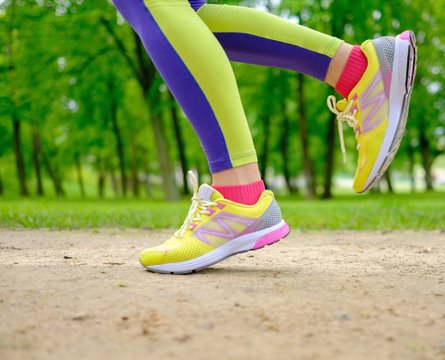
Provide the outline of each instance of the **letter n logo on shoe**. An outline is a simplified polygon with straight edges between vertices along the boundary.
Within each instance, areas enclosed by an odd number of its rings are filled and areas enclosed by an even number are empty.
[[[382,76],[379,71],[360,97],[360,101],[361,115],[363,119],[362,126],[363,133],[367,133],[379,126],[385,119],[388,113],[387,103],[388,104]]]
[[[258,220],[234,215],[225,212],[221,212],[204,225],[196,230],[193,236],[194,237],[208,244],[218,246],[225,242],[233,239],[252,225]]]

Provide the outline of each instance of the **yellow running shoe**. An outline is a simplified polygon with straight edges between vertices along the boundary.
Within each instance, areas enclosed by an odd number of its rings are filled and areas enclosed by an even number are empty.
[[[343,123],[345,122],[355,130],[358,154],[358,162],[353,187],[356,192],[361,193],[370,188],[385,172],[391,163],[398,149],[403,136],[408,114],[409,103],[416,69],[416,54],[415,37],[412,31],[405,31],[394,38],[386,37],[366,41],[360,46],[368,61],[368,67],[360,80],[347,98],[337,102],[334,96],[328,96],[328,107],[337,117],[342,151],[345,161],[345,149],[343,137]]]
[[[194,188],[191,207],[183,225],[171,238],[161,245],[143,250],[140,255],[140,262],[148,270],[153,272],[175,274],[185,274],[205,268],[233,255],[250,250],[255,250],[274,243],[288,235],[289,228],[282,218],[280,207],[274,198],[274,194],[270,191],[266,190],[262,193],[257,203],[251,206],[236,203],[226,199],[217,191],[207,184],[203,184],[199,188],[193,173],[188,173]]]

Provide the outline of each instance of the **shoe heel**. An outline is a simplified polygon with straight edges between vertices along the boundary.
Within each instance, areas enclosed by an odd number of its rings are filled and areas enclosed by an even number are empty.
[[[416,57],[417,53],[416,42],[416,38],[414,32],[410,30],[406,30],[398,36],[400,39],[405,41],[409,43],[408,53],[408,57],[407,74],[406,88],[408,92],[411,90],[413,84],[416,71]]]
[[[266,245],[270,245],[282,239],[288,235],[290,231],[289,226],[285,223],[278,229],[277,229],[266,235],[257,240],[252,250],[256,250],[265,247]]]

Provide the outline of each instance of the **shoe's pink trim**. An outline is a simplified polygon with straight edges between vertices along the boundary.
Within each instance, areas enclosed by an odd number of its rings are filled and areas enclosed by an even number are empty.
[[[272,244],[280,240],[286,236],[289,232],[289,227],[286,223],[278,229],[264,236],[258,240],[257,241],[252,249],[253,250],[255,250],[263,247],[267,245]]]
[[[389,97],[391,83],[392,77],[392,73],[390,72],[388,72],[383,79],[384,81],[386,96]]]
[[[410,40],[411,38],[410,31],[408,30],[406,31],[405,31],[400,34],[400,38],[404,40]]]

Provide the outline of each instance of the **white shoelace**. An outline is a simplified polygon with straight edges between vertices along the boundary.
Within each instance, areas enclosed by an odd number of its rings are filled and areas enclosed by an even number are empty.
[[[344,139],[343,128],[343,124],[345,121],[347,125],[353,128],[355,132],[355,136],[357,137],[357,133],[356,130],[359,123],[355,116],[357,111],[356,109],[351,111],[354,101],[352,100],[349,102],[343,111],[339,111],[337,107],[337,101],[334,95],[330,95],[327,99],[327,105],[330,111],[335,114],[338,124],[338,129],[340,140],[340,144],[343,157],[343,162],[346,163],[346,151]],[[359,145],[357,145],[357,150],[359,149]]]
[[[207,209],[213,206],[217,206],[217,202],[208,201],[200,198],[199,191],[198,182],[193,172],[188,170],[188,176],[192,184],[193,188],[193,195],[191,199],[192,203],[185,220],[183,224],[179,230],[175,232],[174,236],[179,238],[183,238],[184,234],[187,229],[192,229],[193,223],[201,221],[201,215],[205,214],[210,216],[211,212]]]

